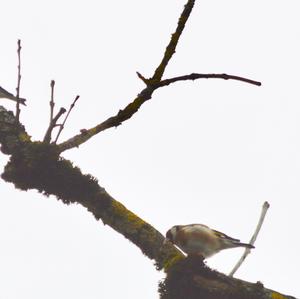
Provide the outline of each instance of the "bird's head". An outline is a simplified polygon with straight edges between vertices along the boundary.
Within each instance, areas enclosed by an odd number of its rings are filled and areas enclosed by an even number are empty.
[[[177,233],[180,227],[181,226],[175,225],[177,226],[174,226],[166,232],[166,238],[165,242],[168,241],[172,243],[174,243],[176,236]]]

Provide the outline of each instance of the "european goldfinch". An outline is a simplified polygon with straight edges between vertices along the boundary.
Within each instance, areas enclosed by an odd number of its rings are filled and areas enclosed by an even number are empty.
[[[21,104],[26,105],[25,102],[26,100],[23,98],[16,99],[18,98],[16,97],[12,94],[7,91],[0,86],[0,98],[6,98],[12,100],[16,102],[19,101]]]
[[[222,250],[232,248],[239,247],[254,248],[254,246],[250,244],[242,243],[237,239],[232,238],[221,232],[212,229],[205,225],[201,224],[190,224],[188,225],[177,225],[168,230],[166,234],[166,241],[169,241],[180,248],[184,252],[188,255],[200,255],[204,258],[208,258]]]

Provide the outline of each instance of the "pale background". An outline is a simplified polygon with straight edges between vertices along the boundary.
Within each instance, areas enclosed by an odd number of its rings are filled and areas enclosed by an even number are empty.
[[[197,2],[165,77],[177,76],[194,72],[206,73],[221,72],[249,77],[263,82],[262,88],[234,81],[206,80],[180,83],[157,91],[132,119],[116,129],[111,129],[97,136],[79,148],[65,152],[64,156],[80,166],[83,172],[96,176],[109,193],[163,233],[174,224],[203,223],[245,241],[249,239],[256,225],[263,202],[269,200],[271,207],[253,252],[239,271],[237,277],[253,282],[260,281],[267,287],[299,297],[299,251],[300,145],[299,36],[300,32],[299,1],[255,0],[203,0]],[[10,0],[1,4],[0,86],[14,92],[16,84],[16,43],[18,38],[22,38],[22,82],[21,95],[28,99],[28,106],[22,110],[21,120],[35,141],[42,138],[48,125],[49,109],[50,79],[56,79],[56,108],[67,107],[78,93],[81,97],[61,137],[61,141],[106,119],[130,102],[144,86],[134,73],[139,70],[144,76],[151,76],[160,59],[186,1],[179,0],[60,1],[56,0],[32,1]],[[157,281],[163,277],[134,245],[95,219],[80,205],[65,206],[53,197],[47,198],[34,191],[22,192],[15,190],[13,185],[0,181],[0,299],[73,298],[157,298]],[[207,260],[208,265],[224,273],[229,272],[243,251],[235,248]],[[1,104],[14,110],[13,102],[1,100]],[[1,168],[9,157],[0,155]]]

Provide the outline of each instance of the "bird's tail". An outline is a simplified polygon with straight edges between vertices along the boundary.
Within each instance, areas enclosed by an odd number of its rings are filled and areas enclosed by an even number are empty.
[[[7,98],[16,102],[19,101],[20,104],[21,102],[21,104],[26,106],[25,101],[26,103],[26,99],[24,98],[18,98],[10,94],[8,94],[4,97]]]
[[[251,249],[255,248],[256,247],[251,244],[238,242],[236,242],[234,243],[235,247],[243,247]]]
[[[25,101],[26,103],[26,99],[24,98],[20,98],[18,99],[20,103],[26,106]]]

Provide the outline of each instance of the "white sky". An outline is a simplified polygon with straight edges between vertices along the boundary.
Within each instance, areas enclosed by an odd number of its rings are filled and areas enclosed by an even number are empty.
[[[157,91],[135,116],[118,128],[106,131],[79,148],[64,153],[64,157],[70,159],[86,173],[90,173],[98,178],[101,185],[113,196],[164,233],[171,225],[197,222],[206,224],[244,241],[249,239],[255,228],[263,201],[269,200],[271,207],[253,252],[238,272],[237,277],[254,282],[261,281],[266,287],[299,297],[299,252],[300,144],[299,37],[300,31],[299,0],[276,1],[204,0],[197,2],[177,50],[164,77],[169,77],[197,72],[202,73],[226,73],[244,76],[264,82],[261,88],[233,81],[208,80],[180,83]],[[35,141],[42,138],[48,125],[49,109],[50,79],[56,79],[56,104],[67,108],[78,93],[81,97],[61,137],[61,141],[106,119],[130,102],[144,86],[134,73],[139,70],[146,77],[151,76],[162,55],[185,1],[162,0],[99,1],[12,0],[2,3],[0,66],[0,85],[13,92],[16,84],[16,43],[18,38],[22,38],[22,95],[28,99],[28,106],[22,113],[22,121]],[[162,277],[136,247],[94,218],[80,206],[66,206],[51,197],[46,198],[34,191],[26,192],[16,191],[13,186],[0,181],[0,265],[0,299],[71,298],[77,299],[116,298],[157,298],[157,281]],[[207,261],[210,266],[228,274],[242,252],[239,248],[221,253]],[[8,158],[1,154],[0,160],[2,168]],[[14,108],[13,103],[1,101],[7,107]]]

